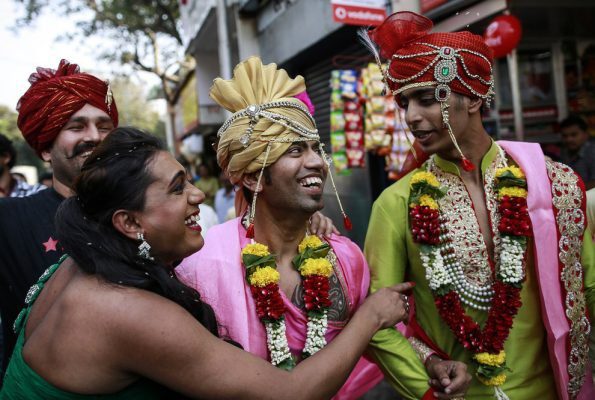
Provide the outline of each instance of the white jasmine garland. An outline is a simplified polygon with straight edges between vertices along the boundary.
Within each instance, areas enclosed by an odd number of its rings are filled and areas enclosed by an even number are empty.
[[[320,316],[309,316],[307,326],[307,334],[303,352],[309,355],[312,355],[322,349],[326,344],[325,334],[328,326],[327,310],[324,310]]]
[[[274,322],[268,321],[264,323],[267,335],[267,346],[270,352],[271,364],[278,365],[284,361],[292,357],[286,336],[286,328],[285,321],[282,319]]]
[[[439,248],[437,246],[428,251],[422,251],[420,255],[422,263],[426,272],[426,279],[428,282],[430,288],[434,291],[444,286],[450,285],[453,281],[447,272],[443,257]]]
[[[524,270],[523,265],[525,250],[519,240],[516,240],[504,234],[501,239],[500,268],[498,272],[502,281],[508,283],[520,283],[524,278]]]

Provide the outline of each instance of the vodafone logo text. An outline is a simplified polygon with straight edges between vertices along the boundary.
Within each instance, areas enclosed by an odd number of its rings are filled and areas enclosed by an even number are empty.
[[[341,5],[333,4],[333,21],[341,23],[355,25],[361,25],[365,26],[370,25],[380,25],[386,17],[386,13],[385,9],[345,5]]]
[[[334,12],[335,17],[339,20],[344,20],[347,16],[347,12],[343,6],[337,6]]]

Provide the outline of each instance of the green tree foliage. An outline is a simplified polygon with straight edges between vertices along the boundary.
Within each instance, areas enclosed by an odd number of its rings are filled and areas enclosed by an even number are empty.
[[[0,105],[0,132],[9,138],[13,143],[13,145],[17,153],[16,159],[18,165],[33,165],[40,171],[44,170],[44,163],[38,158],[36,154],[28,145],[24,139],[17,126],[17,113],[7,106]]]
[[[178,96],[180,78],[178,73],[181,69],[186,70],[193,68],[193,60],[184,56],[184,51],[180,31],[180,17],[178,0],[148,0],[142,1],[112,0],[15,0],[24,6],[25,16],[17,22],[17,27],[26,26],[35,20],[47,7],[55,13],[76,19],[77,28],[84,36],[97,35],[113,39],[119,45],[101,50],[101,56],[106,59],[130,65],[137,69],[157,75],[160,79],[162,93],[167,103],[171,121],[175,119],[173,106]]]
[[[17,126],[17,114],[9,107],[4,105],[0,105],[0,132],[6,136],[11,140],[23,139]]]
[[[165,140],[165,124],[160,120],[158,112],[153,109],[151,105],[146,99],[147,97],[141,86],[124,77],[119,77],[110,81],[111,87],[117,102],[119,117],[119,126],[134,126]]]

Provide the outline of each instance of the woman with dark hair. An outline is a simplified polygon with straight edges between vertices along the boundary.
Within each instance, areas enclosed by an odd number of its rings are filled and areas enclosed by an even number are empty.
[[[164,395],[159,388],[164,387],[189,397],[225,399],[309,399],[328,398],[342,385],[375,331],[395,325],[408,315],[400,292],[411,287],[409,283],[381,290],[369,298],[352,317],[348,325],[333,342],[289,372],[274,367],[267,362],[217,338],[217,322],[213,312],[196,291],[179,282],[174,273],[176,262],[200,249],[204,243],[200,232],[198,206],[205,196],[186,180],[185,170],[154,137],[132,128],[118,128],[109,135],[87,159],[75,184],[76,196],[64,201],[56,216],[59,239],[69,256],[47,270],[28,293],[25,308],[15,323],[18,340],[5,379],[0,399],[157,398]]]

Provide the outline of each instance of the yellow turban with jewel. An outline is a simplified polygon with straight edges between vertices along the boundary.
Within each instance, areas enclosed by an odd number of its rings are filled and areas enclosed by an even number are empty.
[[[303,77],[290,78],[285,70],[279,68],[273,63],[266,65],[257,57],[251,57],[237,65],[231,80],[215,79],[209,95],[220,105],[234,114],[224,123],[218,133],[217,159],[221,168],[227,171],[233,183],[237,183],[243,175],[256,172],[278,160],[294,141],[319,140],[318,132],[311,114],[312,106],[305,93],[306,89]]]

